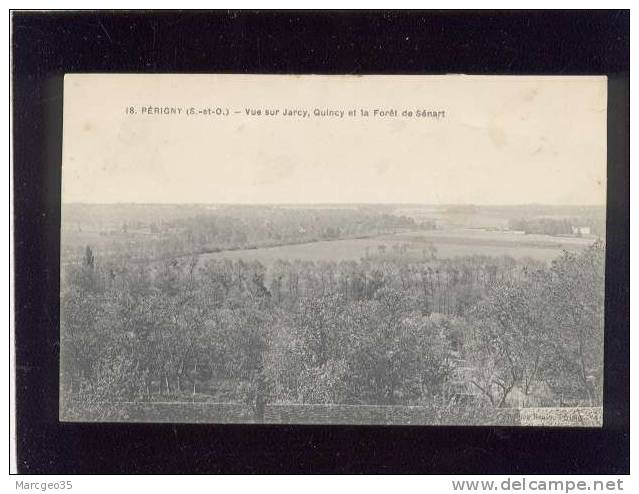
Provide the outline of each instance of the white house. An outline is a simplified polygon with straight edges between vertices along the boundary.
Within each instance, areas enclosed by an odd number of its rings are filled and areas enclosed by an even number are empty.
[[[586,226],[572,226],[572,231],[574,235],[590,235],[591,232],[590,227]]]

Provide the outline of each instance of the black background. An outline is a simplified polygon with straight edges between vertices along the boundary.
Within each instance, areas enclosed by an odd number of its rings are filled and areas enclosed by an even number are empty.
[[[628,474],[629,470],[629,11],[392,12],[137,12],[12,12],[14,180],[14,215],[17,441],[19,473],[353,473]],[[608,129],[608,182],[604,429],[552,429],[548,428],[309,426],[105,424],[71,424],[58,422],[60,166],[61,162],[63,74],[69,72],[148,72],[380,74],[605,74],[609,76]]]

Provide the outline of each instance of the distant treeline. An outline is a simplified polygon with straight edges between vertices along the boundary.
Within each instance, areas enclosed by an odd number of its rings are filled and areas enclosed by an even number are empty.
[[[394,215],[381,210],[365,208],[351,209],[237,208],[210,209],[187,209],[188,214],[160,221],[149,215],[140,216],[120,214],[116,217],[121,223],[100,216],[94,218],[76,211],[68,215],[63,232],[62,253],[63,260],[79,260],[87,243],[98,247],[103,257],[155,258],[159,259],[171,256],[227,250],[253,248],[381,234],[418,227],[413,218]],[[94,233],[87,242],[87,232]]]

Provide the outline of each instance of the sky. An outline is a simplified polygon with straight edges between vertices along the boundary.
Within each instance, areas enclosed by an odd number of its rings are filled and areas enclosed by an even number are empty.
[[[244,204],[347,203],[485,204],[490,205],[527,204],[605,205],[606,180],[606,77],[396,76],[141,75],[74,75],[65,76],[62,202],[107,203],[239,203]],[[229,116],[186,114],[187,108],[202,109],[228,108]],[[443,118],[417,117],[417,110],[445,111]],[[311,117],[283,116],[284,109],[310,111]],[[313,111],[345,112],[344,117],[314,117]],[[397,116],[375,117],[373,110],[397,110]],[[156,108],[182,109],[180,114],[154,114]],[[262,116],[246,116],[246,109],[261,109]],[[265,116],[265,109],[280,111],[277,116]],[[369,117],[362,117],[359,109],[368,109]],[[403,111],[413,111],[412,116],[402,116]],[[358,116],[347,116],[350,109]]]

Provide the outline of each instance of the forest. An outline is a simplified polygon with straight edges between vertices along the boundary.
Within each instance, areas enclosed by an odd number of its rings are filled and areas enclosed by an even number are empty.
[[[64,238],[61,255],[63,261],[81,261],[86,245],[94,246],[105,257],[123,257],[141,262],[187,255],[242,249],[253,249],[274,246],[348,238],[356,238],[416,228],[417,224],[413,218],[392,214],[392,208],[363,206],[344,208],[246,206],[156,205],[70,205],[65,208],[62,225]]]
[[[201,401],[248,404],[259,419],[268,403],[415,405],[492,407],[597,406],[602,401],[605,244],[598,240],[579,252],[564,251],[550,263],[500,256],[470,256],[439,259],[435,250],[419,261],[401,256],[401,252],[370,256],[357,261],[339,262],[283,260],[271,263],[218,260],[201,262],[196,254],[170,257],[157,262],[136,262],[128,255],[89,245],[63,267],[61,285],[61,399],[69,416],[82,416],[87,410],[100,409],[105,403]],[[411,220],[386,218],[381,224],[410,224]],[[184,224],[200,225],[201,231],[213,231],[198,218]],[[358,233],[367,231],[362,222],[348,231]],[[330,225],[315,229],[326,233],[328,228],[348,228]],[[268,235],[266,226],[253,235]],[[297,236],[308,231],[297,228]]]

